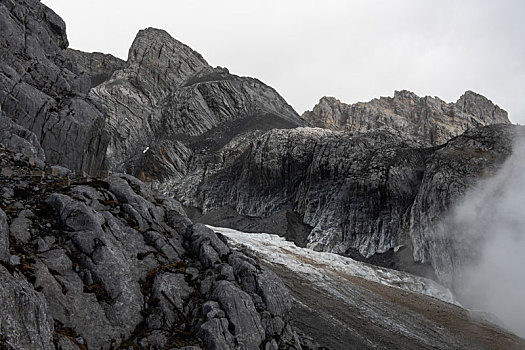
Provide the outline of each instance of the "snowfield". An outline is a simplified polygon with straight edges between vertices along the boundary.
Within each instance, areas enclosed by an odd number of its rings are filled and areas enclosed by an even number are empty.
[[[207,226],[213,230],[225,236],[233,247],[246,247],[264,261],[274,264],[279,264],[295,272],[299,273],[314,284],[319,285],[329,281],[332,277],[342,274],[361,278],[403,290],[427,295],[455,305],[460,305],[449,290],[436,282],[426,278],[395,270],[374,266],[332,253],[315,251],[307,248],[298,247],[292,242],[287,241],[278,235],[262,233],[247,233],[227,228]]]

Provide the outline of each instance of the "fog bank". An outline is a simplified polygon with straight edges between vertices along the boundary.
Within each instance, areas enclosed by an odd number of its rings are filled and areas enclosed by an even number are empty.
[[[450,227],[455,227],[449,234],[454,235],[453,241],[465,243],[472,248],[470,257],[463,258],[474,260],[461,267],[454,279],[457,294],[463,304],[469,308],[490,312],[502,321],[503,325],[521,337],[525,337],[525,176],[525,137],[516,140],[512,154],[498,172],[492,177],[479,183],[468,193],[463,201],[455,208]]]

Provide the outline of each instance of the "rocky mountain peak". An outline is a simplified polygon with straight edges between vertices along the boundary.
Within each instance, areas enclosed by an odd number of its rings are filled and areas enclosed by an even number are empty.
[[[376,129],[387,128],[402,136],[414,137],[428,145],[439,145],[471,128],[487,125],[503,123],[510,123],[507,113],[483,96],[471,91],[465,92],[456,103],[447,103],[437,97],[420,97],[414,93],[406,90],[395,91],[393,97],[382,97],[366,102],[360,102],[352,104],[346,104],[333,97],[323,97],[313,109],[304,113],[301,117],[314,126],[340,131],[358,131],[363,132]]]
[[[141,82],[147,85],[145,92],[152,88],[167,90],[173,85],[179,85],[193,75],[205,67],[209,67],[208,63],[200,54],[173,38],[170,34],[163,30],[152,28],[147,28],[139,31],[129,51],[128,58],[129,70],[134,71]]]

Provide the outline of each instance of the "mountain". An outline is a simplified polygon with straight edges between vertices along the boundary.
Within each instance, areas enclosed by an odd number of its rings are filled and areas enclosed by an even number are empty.
[[[186,175],[188,160],[202,152],[210,152],[225,144],[236,134],[255,129],[288,128],[306,124],[277,92],[256,79],[240,77],[229,73],[228,69],[211,67],[200,54],[174,39],[165,31],[149,28],[139,32],[130,49],[128,59],[124,67],[112,73],[111,78],[92,89],[89,96],[100,101],[107,112],[106,127],[111,138],[105,155],[109,169],[133,174],[144,180],[179,178]],[[84,65],[81,69],[89,68]]]
[[[314,126],[339,131],[362,132],[382,128],[386,128],[401,135],[410,135],[430,145],[439,145],[471,128],[487,125],[502,123],[510,123],[507,113],[486,98],[471,91],[467,91],[460,97],[456,103],[447,103],[436,97],[420,97],[409,91],[395,91],[393,97],[382,97],[365,103],[359,102],[351,105],[343,103],[332,97],[323,97],[313,109],[304,113],[301,117]]]
[[[253,78],[236,76],[223,67],[211,67],[201,55],[160,29],[146,28],[137,34],[126,61],[101,53],[86,53],[68,48],[64,21],[38,0],[0,0],[0,321],[0,349],[164,348],[187,349],[267,349],[368,348],[420,348],[429,345],[444,348],[484,348],[505,341],[505,348],[523,348],[522,340],[458,307],[429,298],[428,291],[441,291],[437,296],[451,296],[434,282],[401,272],[355,263],[347,257],[431,277],[453,288],[456,270],[478,252],[469,244],[445,237],[439,224],[473,185],[497,172],[513,150],[514,138],[525,133],[524,128],[508,124],[506,113],[480,95],[468,92],[455,104],[447,104],[436,98],[420,98],[409,92],[396,93],[394,98],[382,98],[359,108],[365,128],[336,130],[309,127],[317,122],[301,118],[274,89]],[[202,223],[237,228],[243,231],[277,233],[298,244],[321,252],[280,245],[267,252],[278,238],[261,235],[258,243],[242,244],[206,228]],[[342,271],[328,263],[333,260],[348,270]],[[349,270],[371,272],[357,276]],[[333,110],[347,110],[333,103]]]

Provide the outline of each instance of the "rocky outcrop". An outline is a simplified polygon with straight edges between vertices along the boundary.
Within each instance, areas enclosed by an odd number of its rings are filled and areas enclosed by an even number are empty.
[[[236,135],[248,130],[293,127],[305,124],[290,106],[274,90],[255,79],[239,77],[231,74],[224,68],[213,68],[195,51],[174,39],[165,31],[149,28],[139,32],[130,49],[128,60],[125,67],[114,72],[111,79],[92,89],[90,95],[100,100],[108,113],[107,127],[111,136],[107,152],[108,168],[140,176],[143,180],[179,178],[187,172],[188,159],[202,152],[222,146]]]
[[[301,348],[301,344],[313,344],[309,339],[300,337],[289,324],[290,297],[281,280],[251,256],[231,249],[220,236],[202,225],[193,223],[185,216],[180,204],[173,199],[153,193],[147,185],[128,175],[114,175],[104,179],[76,177],[64,169],[33,166],[29,158],[21,154],[16,155],[2,147],[0,151],[0,205],[0,344],[1,349],[87,349],[133,348],[218,349]]]
[[[402,136],[414,137],[430,145],[439,145],[471,128],[487,125],[502,123],[510,123],[506,112],[486,98],[471,91],[465,92],[456,103],[447,103],[436,97],[420,97],[409,91],[395,91],[394,97],[382,97],[365,103],[361,102],[349,105],[341,102],[333,97],[323,97],[313,109],[304,113],[301,117],[314,126],[340,131],[366,131],[382,128],[386,128]]]
[[[0,125],[2,125],[2,129],[0,131],[0,143],[4,145],[16,153],[24,154],[37,160],[43,164],[45,160],[45,154],[38,141],[38,139],[34,133],[17,124],[12,120],[4,116],[0,111]]]
[[[104,131],[104,114],[101,108],[87,96],[91,84],[89,77],[84,74],[76,74],[67,68],[72,65],[63,51],[68,45],[64,22],[51,10],[36,0],[25,0],[21,1],[1,0],[0,8],[0,104],[5,115],[22,128],[34,134],[42,148],[48,161],[54,164],[60,164],[72,169],[94,173],[104,168],[104,158],[107,141]]]

